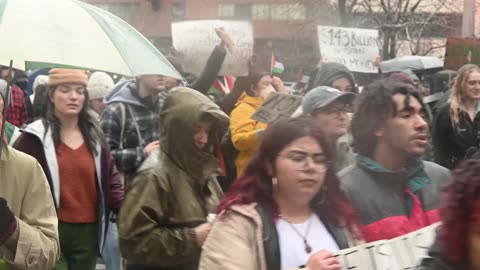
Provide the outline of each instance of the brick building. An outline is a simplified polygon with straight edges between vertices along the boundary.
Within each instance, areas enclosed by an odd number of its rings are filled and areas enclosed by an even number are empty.
[[[238,20],[251,20],[254,28],[255,46],[264,46],[266,42],[271,41],[278,61],[289,63],[286,67],[288,79],[295,79],[296,70],[298,65],[307,63],[313,66],[318,62],[318,47],[316,39],[316,24],[333,25],[337,22],[334,9],[327,0],[321,1],[289,0],[196,0],[83,0],[89,3],[111,12],[122,18],[151,40],[162,52],[166,52],[171,46],[171,23],[175,21],[213,19]]]

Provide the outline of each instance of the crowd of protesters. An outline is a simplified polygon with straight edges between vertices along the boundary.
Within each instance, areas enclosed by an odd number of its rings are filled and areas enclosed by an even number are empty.
[[[4,131],[0,165],[0,269],[21,269],[94,270],[100,256],[109,270],[219,269],[226,270],[255,269],[282,269],[337,270],[343,267],[335,254],[340,250],[375,241],[392,239],[437,223],[442,223],[429,254],[416,268],[425,270],[448,269],[480,270],[480,124],[478,115],[480,95],[480,68],[469,63],[460,69],[453,84],[451,97],[432,115],[430,107],[422,102],[425,92],[417,76],[410,71],[394,73],[363,86],[361,92],[352,72],[345,66],[337,63],[323,63],[313,71],[303,91],[301,105],[292,116],[268,124],[251,118],[272,93],[289,94],[280,77],[269,70],[258,70],[251,64],[249,74],[243,77],[218,77],[230,40],[228,33],[220,28],[216,32],[221,41],[213,50],[202,72],[187,82],[159,74],[144,75],[115,82],[108,73],[54,67],[45,74],[30,79],[34,89],[30,95],[25,89],[28,82],[3,66],[0,85],[0,127]],[[232,90],[222,96],[218,88]]]

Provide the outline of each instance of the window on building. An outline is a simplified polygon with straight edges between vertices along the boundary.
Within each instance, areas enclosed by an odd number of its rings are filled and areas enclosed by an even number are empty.
[[[251,6],[251,15],[254,20],[305,20],[307,16],[307,9],[305,4],[298,3],[296,4],[255,4]]]
[[[259,20],[266,20],[270,19],[270,5],[266,4],[253,4],[252,7],[252,19]]]
[[[172,3],[172,16],[173,20],[181,20],[185,19],[185,4],[183,3]]]
[[[274,4],[272,5],[271,6],[271,19],[274,20],[288,20],[289,18],[289,4]]]
[[[115,15],[119,17],[125,21],[129,23],[133,23],[138,16],[140,9],[140,5],[137,3],[110,3],[108,4],[95,4],[95,6],[110,12]]]
[[[236,4],[235,7],[235,14],[234,18],[237,19],[250,19],[251,17],[251,5],[249,4]]]
[[[299,4],[299,3],[297,4],[289,4],[288,11],[289,9],[289,19],[292,20],[305,20],[306,18],[306,6],[303,4]]]
[[[219,4],[217,7],[217,16],[220,18],[231,18],[235,17],[235,5],[233,4]]]

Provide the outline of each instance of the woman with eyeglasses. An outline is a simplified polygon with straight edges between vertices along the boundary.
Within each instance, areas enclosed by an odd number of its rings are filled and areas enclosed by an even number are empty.
[[[439,109],[434,119],[433,126],[432,137],[435,155],[435,161],[439,164],[452,170],[460,161],[478,151],[480,144],[480,117],[479,113],[480,88],[480,69],[477,65],[469,64],[462,67],[458,72],[453,88],[451,101]]]
[[[347,92],[343,93],[336,89],[326,86],[320,86],[313,89],[306,94],[303,99],[302,106],[303,113],[317,124],[325,136],[327,141],[335,150],[334,167],[337,172],[354,163],[355,159],[353,152],[350,147],[347,134],[350,123],[350,116],[353,111],[352,104],[356,96],[354,93]]]
[[[217,219],[203,248],[200,266],[202,270],[241,270],[291,269],[306,268],[312,270],[328,269],[333,270],[341,269],[339,262],[333,255],[336,251],[361,243],[361,235],[357,228],[357,218],[348,200],[340,188],[339,182],[331,165],[332,154],[329,148],[325,137],[319,129],[311,120],[302,117],[278,121],[267,128],[255,157],[248,165],[243,175],[235,181],[229,192],[219,207]]]

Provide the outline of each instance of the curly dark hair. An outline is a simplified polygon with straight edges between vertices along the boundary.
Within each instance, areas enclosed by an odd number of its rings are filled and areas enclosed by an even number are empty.
[[[353,146],[355,151],[360,154],[369,157],[373,155],[377,142],[374,132],[381,128],[386,122],[388,118],[396,115],[397,109],[392,97],[397,94],[401,94],[406,96],[405,103],[405,107],[409,108],[411,97],[415,98],[421,105],[424,112],[426,113],[426,108],[422,100],[420,93],[411,86],[407,84],[386,79],[383,79],[366,86],[357,99],[357,103],[355,107],[355,112],[353,116],[350,128],[353,138]]]
[[[255,156],[250,162],[242,176],[235,181],[224,199],[221,203],[218,209],[218,213],[228,209],[237,204],[247,204],[255,202],[261,206],[271,210],[274,221],[278,216],[278,207],[273,196],[273,192],[272,177],[268,174],[267,164],[273,164],[279,153],[288,145],[297,139],[307,136],[313,137],[319,144],[328,159],[333,160],[333,153],[331,147],[327,143],[324,136],[314,122],[305,118],[296,118],[279,120],[267,128],[265,132],[258,150]],[[345,194],[341,189],[339,180],[336,175],[334,168],[330,166],[327,171],[325,178],[325,185],[328,191],[325,199],[322,200],[320,191],[310,202],[313,210],[329,223],[339,226],[347,227],[356,238],[361,238],[360,232],[357,230],[359,222],[357,216]]]
[[[453,180],[450,185],[446,187],[446,199],[443,206],[440,210],[440,214],[443,224],[440,229],[440,243],[445,250],[445,255],[451,262],[460,262],[467,253],[466,248],[467,239],[466,235],[469,227],[476,220],[473,220],[475,212],[479,210],[478,205],[480,202],[480,155],[477,155],[471,159],[465,160],[453,171]]]

